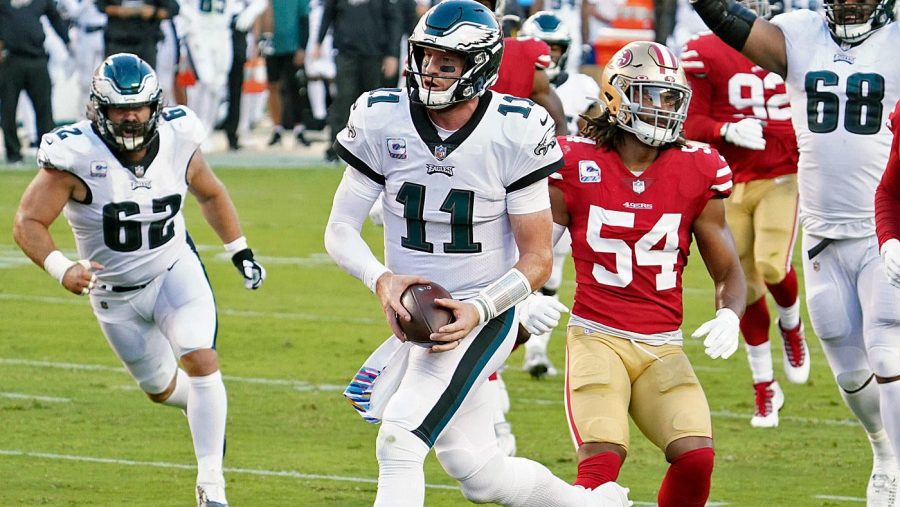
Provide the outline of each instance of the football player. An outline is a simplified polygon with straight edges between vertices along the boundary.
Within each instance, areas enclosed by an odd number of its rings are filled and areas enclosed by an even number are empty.
[[[498,446],[492,424],[492,399],[484,389],[486,378],[503,364],[516,340],[518,317],[515,305],[543,283],[549,273],[551,221],[546,177],[560,167],[561,157],[547,111],[531,101],[487,90],[496,79],[503,51],[502,33],[493,12],[471,0],[445,0],[428,11],[419,21],[408,43],[407,90],[381,89],[362,94],[351,109],[349,123],[338,135],[334,149],[348,165],[335,195],[325,234],[326,250],[343,269],[359,279],[378,296],[395,337],[404,338],[396,319],[410,319],[399,298],[407,286],[433,280],[449,290],[454,298],[435,301],[453,312],[457,320],[439,329],[430,338],[441,343],[429,348],[410,346],[400,384],[385,405],[376,443],[379,475],[375,506],[422,506],[425,495],[423,463],[432,446],[445,471],[458,481],[463,495],[472,502],[539,506],[628,505],[626,490],[616,484],[590,491],[567,484],[537,462],[505,456]],[[377,260],[359,233],[368,211],[383,190],[385,265]]]
[[[783,364],[787,379],[793,383],[805,383],[809,376],[810,358],[800,319],[797,275],[791,264],[797,224],[796,214],[798,197],[796,177],[798,153],[784,81],[779,75],[759,67],[710,32],[691,37],[682,50],[681,59],[693,92],[685,128],[686,138],[711,144],[725,157],[733,171],[735,184],[731,196],[725,201],[727,222],[732,231],[747,281],[747,308],[741,321],[755,394],[755,412],[750,421],[753,427],[777,427],[778,412],[784,403],[784,393],[774,377],[769,331],[770,318],[765,296],[767,288],[774,298],[778,314],[777,324],[784,347]],[[767,20],[771,11],[767,0],[752,0],[744,3]]]
[[[242,234],[235,208],[224,186],[207,165],[198,147],[207,134],[196,116],[186,107],[161,108],[162,97],[154,70],[136,55],[118,53],[107,58],[97,70],[91,85],[90,119],[59,128],[43,137],[38,154],[39,173],[25,191],[14,222],[14,238],[25,253],[70,292],[89,296],[91,307],[108,342],[136,382],[152,401],[182,409],[187,415],[198,463],[196,493],[199,507],[227,506],[222,465],[224,448],[227,400],[215,348],[217,325],[213,293],[193,243],[186,232],[182,210],[188,190],[197,198],[202,212],[221,240],[249,289],[257,289],[265,278],[265,270],[257,263]],[[56,248],[48,228],[63,211],[74,233],[80,261],[70,260]]]
[[[875,212],[877,233],[880,246],[880,252],[884,266],[885,273],[890,283],[896,287],[900,287],[900,220],[898,220],[898,211],[900,211],[900,101],[898,101],[893,112],[890,117],[890,125],[893,135],[893,141],[887,167],[880,183],[876,190]]]
[[[567,335],[566,404],[568,419],[579,462],[576,484],[591,488],[616,479],[629,447],[629,413],[639,429],[663,452],[670,466],[658,493],[660,507],[702,507],[708,498],[714,457],[710,411],[701,386],[682,347],[682,277],[693,235],[715,286],[717,314],[693,333],[693,337],[707,336],[703,344],[709,357],[726,359],[738,349],[739,316],[744,310],[746,288],[738,256],[726,221],[723,201],[733,188],[729,166],[715,150],[687,146],[680,134],[692,93],[678,60],[667,47],[652,42],[631,42],[618,51],[602,71],[601,84],[605,113],[589,122],[582,137],[560,138],[566,165],[550,179],[553,222],[570,230],[576,275],[576,293]]]
[[[825,17],[812,10],[796,10],[767,21],[733,0],[697,0],[693,5],[702,19],[722,40],[760,66],[785,78],[798,145],[799,218],[803,229],[802,244],[805,288],[811,323],[820,340],[843,399],[865,428],[875,455],[867,493],[869,503],[883,505],[900,494],[895,456],[900,450],[900,350],[900,293],[884,276],[875,230],[874,193],[887,164],[892,134],[885,126],[889,109],[900,99],[900,59],[884,58],[884,48],[900,44],[900,27],[894,21],[894,0],[825,0]]]

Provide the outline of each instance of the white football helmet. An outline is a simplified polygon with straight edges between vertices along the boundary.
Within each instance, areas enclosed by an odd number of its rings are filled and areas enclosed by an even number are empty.
[[[633,133],[641,142],[655,147],[675,141],[679,138],[687,113],[691,92],[679,59],[666,46],[653,42],[640,41],[629,43],[617,52],[605,67],[601,76],[601,100],[610,113],[610,121],[623,130]]]
[[[529,17],[523,24],[519,34],[534,37],[543,41],[550,45],[556,45],[562,47],[562,54],[557,62],[552,62],[546,70],[548,76],[552,81],[566,66],[568,53],[572,38],[568,25],[558,16],[554,13],[549,11],[540,11]]]

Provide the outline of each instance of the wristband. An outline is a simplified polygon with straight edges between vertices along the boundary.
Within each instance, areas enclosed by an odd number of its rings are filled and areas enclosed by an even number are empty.
[[[69,259],[61,252],[59,250],[55,250],[47,255],[43,263],[43,267],[48,274],[62,284],[65,274],[76,262]]]
[[[479,291],[478,295],[465,301],[474,305],[480,314],[480,323],[486,322],[491,319],[511,308],[528,297],[533,292],[526,276],[517,269],[513,268],[489,286]]]
[[[246,236],[241,236],[233,241],[228,243],[224,245],[224,248],[228,254],[233,255],[239,251],[243,250],[248,248],[248,242]]]

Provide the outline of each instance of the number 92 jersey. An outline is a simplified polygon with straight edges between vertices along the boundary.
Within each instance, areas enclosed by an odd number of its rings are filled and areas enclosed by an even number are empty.
[[[576,270],[576,287],[572,316],[600,325],[599,329],[606,333],[650,342],[680,340],[683,313],[681,277],[690,252],[693,224],[711,199],[728,197],[732,189],[731,170],[725,161],[714,149],[689,147],[664,149],[644,172],[637,177],[624,165],[616,152],[597,147],[592,140],[569,136],[560,141],[566,164],[549,182],[562,191],[569,214],[573,256]]]
[[[338,134],[334,149],[348,164],[384,188],[385,264],[395,273],[422,275],[442,285],[457,299],[472,296],[510,269],[518,258],[508,213],[526,214],[549,208],[549,197],[531,200],[527,205],[508,199],[516,193],[546,179],[562,165],[562,156],[554,134],[554,124],[545,110],[529,100],[492,92],[483,94],[471,119],[460,129],[445,139],[439,136],[423,105],[410,102],[406,92],[399,89],[381,89],[363,94],[354,104],[347,126]]]
[[[856,47],[843,46],[834,41],[822,15],[809,10],[798,10],[774,17],[773,22],[782,30],[786,42],[788,91],[800,155],[798,169],[801,224],[807,233],[834,239],[863,237],[875,234],[873,195],[885,168],[891,144],[891,133],[886,124],[891,109],[900,97],[900,59],[885,56],[885,49],[900,46],[900,25],[893,22],[878,30]]]
[[[187,189],[186,174],[190,160],[206,135],[204,128],[192,111],[182,106],[163,109],[157,131],[159,136],[151,144],[144,165],[134,165],[134,172],[123,166],[93,129],[89,119],[58,129],[43,136],[38,154],[39,166],[70,172],[87,187],[87,197],[83,202],[69,201],[64,208],[64,213],[74,233],[79,257],[96,261],[106,267],[96,274],[102,282],[115,286],[134,286],[146,283],[165,271],[184,253],[187,246],[184,220],[181,211]]]

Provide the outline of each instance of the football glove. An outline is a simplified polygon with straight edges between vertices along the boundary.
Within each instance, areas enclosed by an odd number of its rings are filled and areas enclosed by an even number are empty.
[[[258,289],[262,284],[266,277],[266,271],[264,267],[257,262],[254,258],[252,250],[247,247],[235,253],[232,257],[232,262],[244,278],[244,282],[245,288],[252,290]]]
[[[766,145],[766,141],[763,135],[762,121],[755,118],[745,118],[735,123],[725,123],[720,130],[721,137],[727,142],[746,149],[755,150],[764,150]]]
[[[891,284],[895,287],[900,288],[900,240],[893,238],[885,242],[882,246],[880,252],[885,273]]]
[[[737,350],[739,343],[739,326],[740,320],[735,312],[727,308],[717,310],[715,318],[701,325],[691,336],[695,338],[706,337],[703,343],[705,347],[705,352],[710,358],[715,359],[721,357],[726,360]]]
[[[536,293],[532,293],[523,301],[519,304],[520,318],[520,322],[531,335],[540,335],[548,333],[558,325],[562,314],[570,310],[555,298]]]

